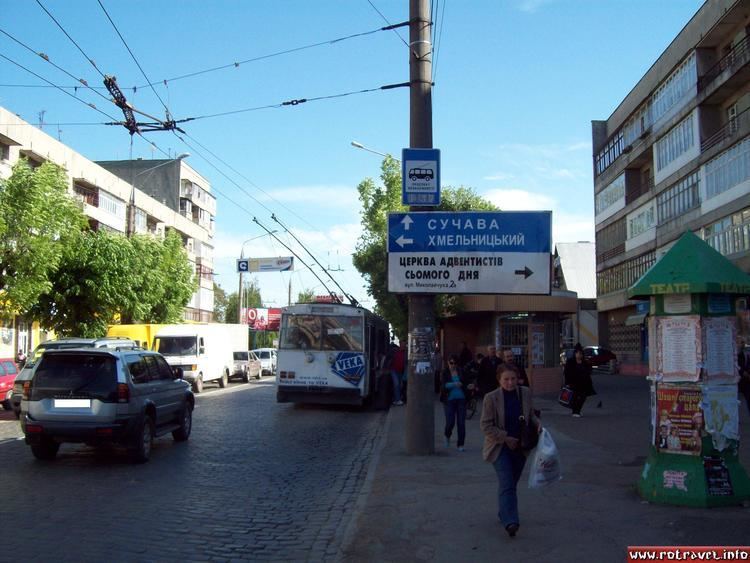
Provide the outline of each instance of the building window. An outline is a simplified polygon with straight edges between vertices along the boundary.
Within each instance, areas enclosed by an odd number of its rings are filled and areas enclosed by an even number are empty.
[[[750,138],[746,138],[710,161],[705,165],[706,179],[706,190],[707,198],[712,198],[745,181],[750,177]]]
[[[721,219],[703,228],[703,239],[716,250],[724,255],[731,255],[737,253],[750,251],[750,207],[739,212]]]
[[[98,190],[78,183],[74,183],[73,190],[77,198],[78,199],[86,204],[90,205],[94,207],[98,207],[99,201]]]
[[[625,176],[624,173],[619,176],[611,183],[595,196],[595,213],[598,215],[621,199],[625,197]]]
[[[662,170],[671,163],[693,147],[694,143],[693,121],[692,114],[674,127],[655,144],[656,158],[656,166],[657,170]]]
[[[679,103],[697,82],[697,73],[695,52],[691,54],[667,79],[654,93],[651,99],[652,117],[654,123],[665,115],[675,106]]]
[[[642,255],[623,262],[612,267],[597,273],[597,291],[598,295],[602,295],[626,289],[633,285],[656,261],[654,250]]]
[[[147,214],[145,211],[136,208],[134,214],[134,228],[136,232],[147,232]]]
[[[659,194],[657,197],[657,206],[658,224],[662,224],[700,205],[699,178],[699,174],[697,171],[690,174]]]
[[[115,197],[104,191],[99,190],[99,208],[104,210],[118,218],[125,219],[126,215],[125,202]]]
[[[645,232],[655,225],[655,218],[654,207],[652,202],[637,212],[633,217],[628,219],[628,238],[633,238]]]
[[[595,167],[596,175],[598,175],[605,171],[621,154],[625,146],[623,132],[619,130],[610,140],[607,144],[598,154],[595,159]]]
[[[9,160],[10,156],[10,146],[2,142],[0,142],[0,160],[6,161]]]
[[[596,240],[597,262],[602,262],[620,254],[625,251],[625,242],[627,235],[627,228],[626,219],[623,217],[596,233]]]

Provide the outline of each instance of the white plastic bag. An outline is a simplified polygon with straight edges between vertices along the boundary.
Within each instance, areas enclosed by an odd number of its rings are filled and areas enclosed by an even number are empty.
[[[539,442],[532,457],[528,480],[528,484],[529,488],[538,488],[559,480],[562,478],[560,466],[559,452],[549,431],[545,427],[542,431]]]

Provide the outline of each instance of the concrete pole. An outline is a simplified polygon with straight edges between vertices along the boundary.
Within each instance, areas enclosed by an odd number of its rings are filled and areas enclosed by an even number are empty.
[[[243,285],[243,273],[241,270],[239,273],[238,304],[238,323],[244,324],[242,317]],[[241,248],[241,255],[240,260],[244,259],[244,242],[243,244],[243,248]]]
[[[434,453],[434,392],[433,371],[431,366],[425,373],[416,373],[417,362],[425,362],[424,358],[415,357],[415,348],[418,341],[423,345],[427,340],[431,360],[435,340],[434,296],[427,294],[411,294],[409,298],[408,325],[409,332],[407,405],[406,410],[406,450],[409,455],[428,455]],[[431,26],[428,0],[410,0],[410,39],[409,44],[410,88],[410,148],[432,148],[431,66],[432,48],[430,41]],[[412,206],[409,210],[416,211],[429,209]]]

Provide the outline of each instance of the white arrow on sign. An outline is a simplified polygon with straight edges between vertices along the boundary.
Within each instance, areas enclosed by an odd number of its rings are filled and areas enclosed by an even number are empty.
[[[407,214],[401,221],[404,225],[404,230],[409,232],[410,226],[413,222],[413,221]]]
[[[414,240],[409,238],[404,238],[402,234],[398,239],[394,241],[401,246],[403,248],[405,244],[410,244],[414,242]]]

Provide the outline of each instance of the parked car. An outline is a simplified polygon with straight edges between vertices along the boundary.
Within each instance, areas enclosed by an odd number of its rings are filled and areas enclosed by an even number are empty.
[[[277,350],[274,348],[260,348],[258,349],[252,350],[260,360],[262,368],[262,375],[274,375],[276,371],[277,361]]]
[[[82,347],[105,348],[133,348],[137,346],[136,342],[128,338],[112,337],[106,337],[97,339],[69,337],[46,341],[39,344],[31,354],[15,380],[9,399],[16,418],[20,418],[23,389],[24,382],[31,379],[34,366],[45,351],[50,350],[66,349]]]
[[[241,377],[245,382],[249,382],[251,378],[257,379],[261,379],[262,373],[261,362],[254,352],[250,351],[235,351],[233,354],[234,359],[233,366],[233,371],[232,375]]]
[[[4,410],[11,410],[11,399],[13,392],[13,388],[14,382],[18,374],[18,369],[14,359],[12,358],[0,358],[0,402]]]
[[[194,396],[188,383],[182,379],[182,369],[170,367],[160,354],[142,349],[107,349],[77,348],[45,351],[35,366],[31,380],[24,382],[21,427],[35,457],[42,460],[54,460],[62,443],[85,443],[93,446],[112,444],[125,446],[134,462],[144,462],[149,460],[154,438],[170,432],[176,442],[186,441],[191,434]]]
[[[583,348],[584,357],[594,367],[608,367],[613,373],[616,372],[616,363],[617,359],[615,354],[610,350],[597,346],[588,346]]]

